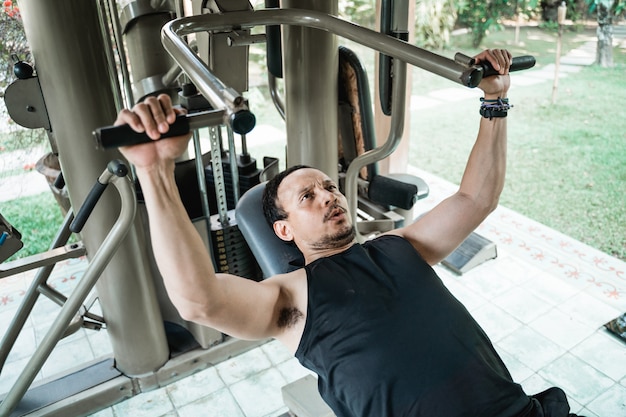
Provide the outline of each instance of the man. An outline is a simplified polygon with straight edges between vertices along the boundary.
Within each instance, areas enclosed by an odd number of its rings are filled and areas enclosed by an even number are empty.
[[[464,416],[568,416],[569,407],[562,391],[554,388],[535,398],[527,396],[512,379],[490,341],[464,307],[450,294],[430,266],[444,259],[477,227],[496,206],[504,183],[506,148],[510,52],[496,49],[483,51],[475,57],[478,62],[489,61],[500,74],[483,80],[479,86],[484,92],[479,132],[458,191],[411,225],[393,231],[362,245],[355,243],[353,223],[345,199],[332,179],[316,169],[299,166],[285,171],[267,184],[263,209],[278,238],[295,243],[304,256],[306,267],[258,282],[230,275],[215,273],[211,259],[180,201],[173,174],[175,159],[187,148],[187,136],[120,149],[135,166],[147,207],[154,253],[169,295],[182,317],[242,339],[274,338],[282,342],[307,367],[318,373],[320,393],[339,417]],[[169,97],[161,95],[120,113],[115,124],[127,124],[157,140],[180,110],[173,109]]]

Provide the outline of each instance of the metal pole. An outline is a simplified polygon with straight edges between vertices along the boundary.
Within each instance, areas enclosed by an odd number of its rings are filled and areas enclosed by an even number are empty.
[[[392,105],[393,111],[391,117],[391,125],[387,141],[378,147],[362,154],[353,160],[350,164],[347,171],[345,180],[346,186],[346,196],[353,222],[356,221],[358,202],[358,175],[361,168],[384,158],[393,153],[400,143],[403,134],[405,114],[406,83],[407,63],[397,60],[394,64],[394,76],[392,84]],[[358,241],[362,242],[366,239],[357,230],[357,237]]]
[[[563,24],[565,20],[567,7],[564,0],[558,8],[558,14],[557,18],[558,24],[558,33],[556,53],[555,72],[553,83],[552,93],[552,97],[551,101],[553,105],[556,103],[557,94],[559,77],[562,42]]]
[[[119,244],[126,234],[134,218],[136,210],[136,202],[133,188],[128,177],[115,177],[109,173],[107,181],[112,180],[120,192],[122,203],[118,221],[114,224],[111,231],[92,260],[84,275],[62,307],[60,312],[42,341],[37,348],[0,405],[0,415],[5,416],[10,415],[11,411],[15,408],[30,386],[46,360],[58,342],[62,337],[75,314],[77,313],[88,295],[99,278],[106,265],[118,248]],[[105,174],[99,178],[105,178]]]
[[[332,178],[337,179],[338,173],[337,157],[338,153],[337,91],[338,57],[338,46],[336,36],[328,32],[307,27],[286,25],[282,27],[283,63],[283,74],[285,82],[285,104],[287,139],[287,166],[299,164],[309,165],[320,169]],[[281,6],[286,9],[295,8],[312,10],[332,15],[338,15],[338,1],[320,0],[283,0]]]
[[[36,68],[52,128],[58,147],[60,161],[72,205],[76,210],[82,204],[102,170],[110,160],[121,158],[117,150],[99,151],[95,149],[92,133],[95,128],[111,124],[116,118],[115,101],[111,90],[109,73],[96,2],[77,0],[58,0],[54,1],[21,0],[20,4],[26,35],[36,63]],[[161,367],[169,359],[169,350],[148,262],[146,235],[140,221],[136,221],[96,285],[118,369],[127,375],[143,375]],[[111,190],[106,190],[82,232],[81,236],[89,257],[96,253],[109,233],[120,210],[120,197]]]
[[[211,90],[215,78],[201,61],[183,41],[180,37],[193,33],[209,30],[225,31],[234,28],[250,28],[255,26],[284,25],[302,26],[329,32],[374,49],[445,78],[468,87],[476,87],[482,79],[483,71],[476,67],[469,67],[453,60],[394,38],[319,11],[291,9],[266,9],[257,11],[231,12],[222,15],[210,14],[186,17],[172,21],[165,25],[162,31],[162,40],[166,49],[188,74],[200,91]],[[302,6],[300,2],[296,6]]]

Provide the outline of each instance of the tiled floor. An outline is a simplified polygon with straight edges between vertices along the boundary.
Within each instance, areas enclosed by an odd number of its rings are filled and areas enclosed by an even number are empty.
[[[592,417],[626,417],[626,345],[605,331],[602,324],[626,311],[626,264],[500,206],[479,228],[478,233],[497,243],[498,257],[458,276],[441,266],[436,267],[447,286],[468,308],[488,333],[514,377],[531,394],[553,385],[562,387],[570,398],[573,411]],[[279,388],[309,373],[277,342],[270,342],[163,388],[143,393],[93,415],[100,417],[216,416],[251,417],[278,416],[286,412]],[[111,349],[104,331],[98,333],[82,330],[59,344],[39,375],[40,379],[110,353]],[[42,337],[58,307],[42,299],[2,373],[0,392],[6,391]],[[0,334],[4,333],[28,283],[28,276],[22,275],[0,281]],[[81,276],[86,262],[71,261],[59,265],[50,281],[62,292],[68,292]],[[426,210],[453,190],[455,186],[415,168],[412,172],[422,176],[430,185],[431,195],[420,203],[420,209]]]

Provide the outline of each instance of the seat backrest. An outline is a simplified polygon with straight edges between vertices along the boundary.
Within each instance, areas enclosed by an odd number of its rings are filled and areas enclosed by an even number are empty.
[[[236,218],[239,229],[251,250],[263,273],[263,277],[267,278],[279,274],[290,272],[303,266],[304,262],[302,254],[295,245],[284,241],[277,237],[265,218],[262,207],[262,197],[266,182],[264,182],[253,187],[241,196],[236,207]]]
[[[338,82],[339,118],[338,122],[341,130],[341,148],[345,159],[346,168],[355,157],[376,147],[376,142],[373,111],[368,78],[366,70],[355,53],[345,46],[339,46],[338,51],[339,67]],[[369,181],[378,174],[378,164],[374,163],[367,166],[367,176],[362,178]]]

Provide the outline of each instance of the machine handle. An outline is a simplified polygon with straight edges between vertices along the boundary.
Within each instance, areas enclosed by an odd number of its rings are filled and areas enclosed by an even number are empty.
[[[527,69],[534,67],[536,61],[534,57],[529,55],[512,58],[511,65],[508,72],[514,72]],[[487,76],[497,75],[498,73],[492,66],[489,62],[484,62],[479,65],[483,68],[483,77],[489,77]]]
[[[114,175],[120,177],[122,177],[128,174],[128,168],[121,160],[112,160],[107,166],[107,170],[96,181],[69,227],[70,231],[74,233],[80,233],[86,222],[109,183],[109,179]]]
[[[476,87],[484,77],[496,75],[499,74],[487,60],[476,65],[475,59],[459,52],[455,54],[454,61],[473,69],[479,69],[467,72],[468,79],[464,80],[466,85],[469,87]],[[529,55],[524,56],[514,57],[513,56],[509,70],[509,72],[514,72],[527,69],[534,67],[536,61],[534,57]]]
[[[104,149],[115,148],[123,146],[128,146],[151,142],[152,140],[147,134],[135,132],[129,125],[121,125],[98,128],[93,131],[97,149]],[[216,126],[224,124],[224,111],[220,110],[209,110],[182,115],[177,115],[175,122],[171,124],[167,133],[161,135],[160,139],[180,136],[186,134],[192,130],[209,126]],[[244,109],[230,115],[227,122],[235,133],[244,135],[248,133],[255,127],[256,121],[256,117],[251,111]]]
[[[94,130],[93,134],[96,141],[96,148],[103,149],[115,148],[123,146],[129,146],[143,143],[147,143],[153,140],[144,133],[140,133],[135,131],[128,125],[122,125],[118,126],[111,126],[98,128]],[[183,135],[190,131],[188,117],[185,115],[177,115],[175,122],[171,124],[167,133],[161,135],[161,138],[165,138]]]

